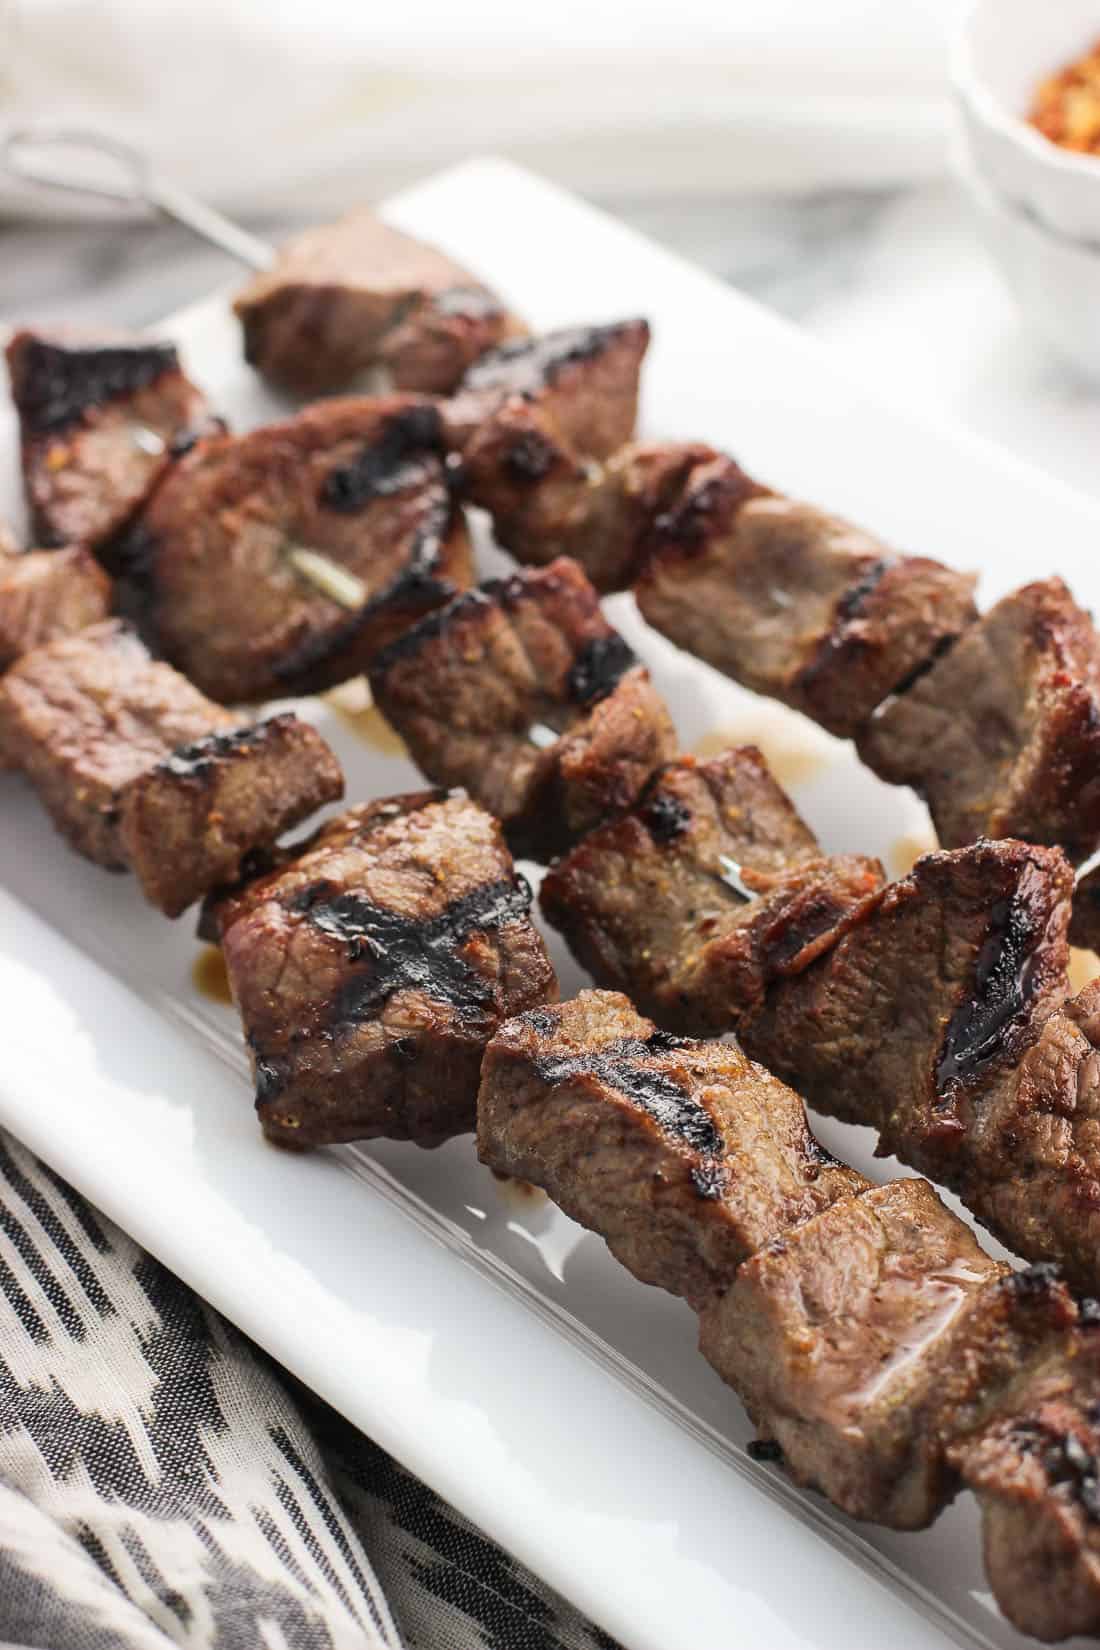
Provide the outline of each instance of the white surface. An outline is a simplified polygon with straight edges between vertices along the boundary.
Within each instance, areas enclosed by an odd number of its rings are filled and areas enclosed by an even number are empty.
[[[234,1019],[192,989],[190,922],[170,926],[142,905],[132,884],[79,861],[49,832],[31,795],[5,776],[0,874],[0,998],[5,1006],[0,1118],[275,1355],[634,1650],[908,1650],[951,1642],[1020,1645],[991,1607],[978,1560],[975,1507],[964,1498],[923,1536],[854,1527],[742,1453],[750,1431],[738,1404],[694,1352],[694,1324],[685,1307],[630,1280],[603,1248],[542,1202],[525,1203],[481,1170],[463,1139],[434,1154],[392,1144],[291,1159],[264,1146],[254,1126]],[[648,432],[712,439],[776,485],[842,510],[903,545],[982,569],[986,599],[1056,562],[1086,600],[1098,595],[1093,567],[1100,508],[979,444],[936,431],[848,381],[834,361],[793,329],[594,213],[509,168],[486,163],[435,180],[395,203],[390,216],[484,270],[539,326],[643,311],[657,327],[644,400]],[[685,745],[714,728],[757,739],[802,779],[791,787],[828,847],[891,852],[922,820],[913,799],[879,784],[841,747],[793,716],[755,701],[648,634],[619,597],[614,610],[671,700]],[[238,422],[262,417],[267,404],[244,366],[222,301],[186,314],[176,329],[193,368]],[[352,801],[409,783],[410,769],[365,747],[326,707],[314,706],[347,764]],[[862,1132],[828,1124],[822,1138],[879,1180],[890,1175]],[[18,483],[8,421],[4,489],[14,500]]]
[[[308,5],[254,0],[0,0],[0,123],[52,120],[99,125],[142,146],[183,184],[237,212],[332,212],[350,200],[378,197],[435,168],[487,148],[504,152],[586,192],[715,193],[731,189],[807,189],[840,183],[900,181],[941,171],[947,98],[943,59],[946,28],[962,0],[736,0],[683,0],[673,7],[656,0],[560,0],[548,8],[495,0],[411,0],[395,6],[324,0]],[[0,202],[52,210],[41,197],[19,196],[0,177]]]
[[[1026,322],[1070,371],[1100,383],[1100,242],[1068,240],[995,193],[976,170],[969,155],[960,152],[956,166],[975,215],[986,248],[1000,270]],[[1100,204],[1100,159],[1097,164],[1098,208]]]
[[[1058,0],[1053,4],[1037,4],[1035,0],[976,0],[957,36],[952,55],[952,77],[974,166],[988,186],[1012,205],[1023,208],[1060,235],[1100,242],[1100,158],[1063,150],[1028,124],[1025,118],[1039,82],[1072,62],[1096,43],[1100,22],[1095,0]]]

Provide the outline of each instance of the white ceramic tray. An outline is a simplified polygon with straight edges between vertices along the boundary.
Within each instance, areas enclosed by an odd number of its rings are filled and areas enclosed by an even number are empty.
[[[254,1122],[234,1015],[196,989],[191,919],[170,925],[142,904],[133,885],[76,859],[53,833],[21,781],[0,775],[0,1118],[158,1256],[338,1408],[634,1650],[822,1650],[1023,1644],[995,1612],[981,1573],[974,1506],[966,1497],[920,1537],[855,1526],[744,1453],[750,1430],[738,1403],[694,1351],[694,1319],[684,1306],[631,1280],[603,1248],[540,1199],[523,1198],[479,1167],[467,1138],[431,1154],[390,1144],[293,1157],[264,1146]],[[985,598],[1057,567],[1086,601],[1096,591],[1100,509],[985,446],[910,418],[900,384],[881,402],[846,380],[842,364],[762,309],[543,182],[499,162],[474,162],[393,201],[386,216],[473,264],[539,327],[643,312],[656,329],[645,381],[644,428],[654,434],[708,439],[781,488],[847,513],[900,545],[982,570]],[[684,747],[757,739],[829,848],[879,852],[897,871],[929,840],[926,815],[908,794],[881,786],[839,745],[797,717],[755,700],[649,634],[622,596],[609,605],[673,705]],[[227,305],[220,295],[167,322],[191,369],[238,427],[271,416],[277,405],[244,367]],[[337,744],[354,801],[411,785],[414,770],[379,738],[378,722],[314,700],[304,706]],[[881,1180],[896,1169],[873,1160],[864,1132],[824,1123],[826,1143]],[[0,516],[20,511],[13,425],[0,410]],[[556,946],[566,995],[581,980]]]

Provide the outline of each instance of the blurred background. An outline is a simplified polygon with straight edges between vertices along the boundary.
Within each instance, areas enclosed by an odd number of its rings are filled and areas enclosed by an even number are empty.
[[[406,0],[386,7],[341,0],[0,0],[0,127],[48,119],[98,127],[140,145],[168,175],[271,237],[359,201],[376,199],[473,153],[500,152],[576,190],[810,328],[887,393],[1002,441],[1074,483],[1099,490],[1100,401],[1027,330],[984,251],[952,168],[948,45],[964,0],[704,0],[555,0],[554,6],[522,7],[509,0]],[[172,227],[0,182],[0,316],[149,322],[237,275],[227,260]]]

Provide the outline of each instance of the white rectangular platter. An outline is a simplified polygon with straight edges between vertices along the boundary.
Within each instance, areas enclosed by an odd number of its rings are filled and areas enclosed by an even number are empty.
[[[131,882],[106,875],[68,852],[19,780],[0,775],[0,1119],[202,1294],[396,1456],[633,1650],[835,1650],[1024,1644],[998,1616],[983,1582],[974,1505],[965,1497],[919,1537],[855,1526],[744,1453],[751,1430],[736,1400],[697,1355],[689,1310],[628,1277],[601,1245],[548,1205],[497,1182],[477,1164],[469,1138],[430,1153],[391,1144],[290,1156],[265,1146],[253,1121],[243,1053],[232,1012],[199,992],[192,971],[198,952],[190,918],[171,926],[142,904]],[[644,313],[656,332],[645,380],[643,428],[652,435],[708,439],[777,487],[845,513],[901,546],[981,570],[984,600],[1056,568],[1086,602],[1099,595],[1100,508],[970,439],[917,421],[904,408],[904,384],[879,401],[797,330],[579,202],[505,164],[484,160],[450,172],[389,203],[387,217],[475,267],[538,327]],[[909,794],[879,785],[842,746],[793,715],[755,700],[651,635],[622,596],[609,605],[672,704],[685,749],[756,739],[830,850],[877,852],[897,872],[930,840],[926,814]],[[191,371],[238,428],[281,411],[244,365],[227,303],[220,295],[167,322]],[[370,713],[313,700],[303,706],[337,745],[354,801],[415,785],[416,775]],[[825,1142],[879,1180],[898,1172],[893,1161],[874,1162],[865,1132],[822,1123]],[[20,514],[14,424],[0,410],[0,516]],[[566,996],[583,981],[555,945]]]

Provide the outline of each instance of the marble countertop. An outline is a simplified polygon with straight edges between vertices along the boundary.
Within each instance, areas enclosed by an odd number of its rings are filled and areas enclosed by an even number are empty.
[[[981,248],[964,202],[951,182],[902,191],[835,191],[801,198],[609,199],[597,203],[803,325],[844,356],[850,368],[889,395],[1007,446],[1075,486],[1100,493],[1100,391],[1073,381],[1024,330],[1009,297]],[[238,268],[223,255],[168,224],[0,222],[0,319],[144,325],[236,277]],[[249,224],[255,232],[277,240],[297,225],[284,220]]]

